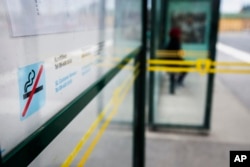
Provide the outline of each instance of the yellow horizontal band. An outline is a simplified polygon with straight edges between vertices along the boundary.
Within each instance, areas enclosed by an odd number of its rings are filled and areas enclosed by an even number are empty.
[[[198,72],[196,68],[180,68],[170,67],[156,66],[150,66],[152,67],[148,67],[148,71],[159,71],[174,72],[178,72],[176,73],[183,72]]]
[[[148,64],[153,65],[153,64],[160,65],[196,65],[196,61],[190,61],[174,60],[166,60],[154,59],[150,59],[152,60],[148,60]]]
[[[148,70],[151,71],[158,71],[177,72],[198,72],[203,75],[207,73],[225,73],[244,74],[249,74],[250,69],[217,69],[220,68],[217,66],[237,67],[239,66],[244,67],[248,67],[250,68],[250,63],[238,62],[220,62],[212,61],[209,59],[198,59],[194,61],[173,60],[171,60],[151,59],[147,61],[149,65]],[[177,65],[176,67],[166,67],[169,65]],[[183,65],[184,67],[178,67],[178,65]],[[190,67],[185,67],[186,64]],[[213,66],[215,68],[210,68]]]
[[[217,66],[249,66],[250,68],[250,63],[238,62],[212,62],[212,64],[210,65]]]
[[[207,73],[217,73],[234,74],[250,74],[250,70],[245,70],[229,69],[210,69],[206,71],[202,71],[202,72],[195,68],[180,68],[170,67],[154,66],[150,66],[152,67],[148,67],[148,71],[157,71],[174,72],[178,73],[181,72],[195,72],[204,73],[202,74]]]
[[[157,50],[156,53],[157,56],[160,57],[174,57],[178,56],[185,57],[183,56],[188,57],[208,57],[208,51],[204,50],[199,51],[195,50]]]
[[[211,69],[210,68],[209,73],[217,73],[232,74],[250,74],[250,70],[241,70],[227,69]]]

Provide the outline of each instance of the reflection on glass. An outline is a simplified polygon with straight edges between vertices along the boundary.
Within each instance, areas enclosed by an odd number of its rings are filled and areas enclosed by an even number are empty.
[[[206,59],[207,55],[209,30],[209,22],[211,13],[209,1],[195,1],[191,3],[186,1],[177,1],[171,0],[168,5],[168,9],[166,13],[167,22],[166,31],[166,41],[164,41],[164,50],[168,50],[168,53],[176,53],[173,55],[165,55],[162,59],[166,61],[178,61],[178,64],[164,65],[164,67],[175,69],[185,69],[196,68],[196,61],[200,59]],[[197,73],[182,71],[170,71],[166,72],[156,72],[154,77],[155,81],[155,105],[154,120],[156,124],[171,125],[183,125],[202,126],[204,122],[205,106],[206,96],[207,76]],[[182,64],[186,62],[194,62],[192,65]]]

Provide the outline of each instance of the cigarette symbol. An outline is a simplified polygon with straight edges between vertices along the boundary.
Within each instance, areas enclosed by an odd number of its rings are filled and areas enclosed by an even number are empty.
[[[23,96],[24,99],[28,97],[28,100],[27,100],[22,113],[22,117],[24,117],[25,116],[27,112],[32,99],[34,97],[33,95],[38,92],[42,90],[43,88],[43,86],[39,86],[38,88],[38,84],[43,71],[43,65],[41,65],[39,69],[37,77],[36,76],[34,69],[33,71],[32,69],[28,76],[28,80],[25,84],[24,89],[25,94]],[[27,92],[27,88],[29,87],[32,86],[31,91],[29,92]],[[34,85],[33,82],[34,78],[35,80]]]
[[[35,71],[32,69],[30,73],[29,71],[28,80],[25,84],[24,86],[24,90],[23,99],[24,99],[28,98],[31,94],[31,91],[28,92],[28,88],[32,86],[33,84],[34,78],[35,80],[36,75]],[[35,89],[34,95],[36,93],[37,93],[43,89],[43,86],[42,85],[36,88]]]

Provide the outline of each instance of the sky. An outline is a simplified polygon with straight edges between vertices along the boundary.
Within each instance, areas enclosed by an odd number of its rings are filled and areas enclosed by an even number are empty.
[[[220,7],[221,12],[226,13],[235,13],[239,12],[244,4],[250,4],[250,0],[221,0],[221,9]],[[148,0],[148,8],[152,7],[151,6],[151,0]]]
[[[222,13],[236,13],[240,11],[242,6],[245,4],[250,4],[250,0],[221,0],[221,9],[220,9]]]

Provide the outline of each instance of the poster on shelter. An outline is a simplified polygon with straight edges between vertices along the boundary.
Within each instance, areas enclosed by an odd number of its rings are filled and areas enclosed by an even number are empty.
[[[182,31],[182,41],[185,43],[203,43],[205,42],[206,18],[207,16],[205,12],[173,12],[171,15],[171,25],[180,27]]]
[[[207,47],[208,43],[210,24],[211,13],[210,9],[211,9],[209,1],[204,0],[202,1],[195,1],[189,0],[191,1],[173,0],[175,1],[170,1],[169,6],[168,15],[168,19],[167,24],[168,30],[169,32],[172,27],[174,27],[178,26],[181,30],[182,32],[182,36],[181,36],[184,47],[190,46],[192,45],[193,46],[205,48]]]
[[[99,15],[98,13],[100,4],[99,0],[24,0],[6,0],[12,33],[12,37],[35,35],[57,33],[69,32],[76,31],[93,30],[98,28],[98,19]]]

